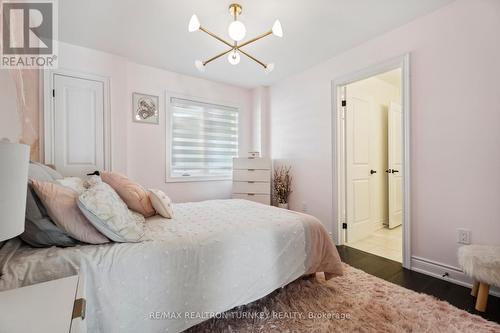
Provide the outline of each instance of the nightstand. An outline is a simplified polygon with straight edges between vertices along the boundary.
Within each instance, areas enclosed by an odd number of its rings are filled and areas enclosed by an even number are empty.
[[[15,289],[0,292],[0,332],[19,333],[31,332],[46,333],[86,333],[84,285],[83,279],[76,275],[65,278],[59,279]]]

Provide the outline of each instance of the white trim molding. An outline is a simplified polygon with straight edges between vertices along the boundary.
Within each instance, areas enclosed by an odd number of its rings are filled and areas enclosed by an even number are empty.
[[[345,129],[343,111],[341,104],[341,99],[345,93],[343,89],[348,84],[399,68],[401,69],[401,100],[403,120],[402,126],[403,132],[403,142],[402,146],[404,159],[403,178],[403,220],[402,224],[403,232],[403,267],[407,268],[411,267],[411,243],[410,233],[411,227],[410,223],[411,211],[410,164],[410,110],[411,106],[410,93],[410,54],[403,55],[352,73],[337,78],[332,81],[332,131],[334,131],[332,137],[332,160],[333,172],[332,193],[337,193],[336,202],[332,203],[333,216],[334,218],[332,231],[335,233],[335,238],[336,244],[341,245],[345,243],[344,234],[342,224],[346,222],[345,189],[345,148]]]
[[[469,288],[473,287],[472,286],[472,279],[465,275],[465,274],[460,268],[438,262],[420,257],[416,256],[411,256],[411,270],[443,280],[456,284]],[[500,297],[500,288],[491,286],[490,290],[490,294],[495,296]]]
[[[110,78],[92,74],[77,72],[65,69],[56,69],[52,70],[42,70],[43,82],[43,131],[41,136],[43,144],[41,148],[43,152],[42,161],[46,164],[54,164],[54,103],[52,92],[54,88],[54,75],[60,75],[102,82],[104,87],[103,97],[104,103],[104,170],[112,170],[111,120],[110,87]]]

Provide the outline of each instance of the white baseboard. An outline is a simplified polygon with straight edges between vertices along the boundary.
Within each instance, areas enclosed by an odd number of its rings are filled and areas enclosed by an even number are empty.
[[[411,256],[411,270],[447,281],[456,284],[469,288],[473,287],[472,286],[472,280],[467,276],[463,272],[460,268],[452,266],[416,256]],[[490,289],[490,294],[500,298],[500,288],[494,287],[492,286]],[[445,273],[449,274],[446,276],[442,276],[446,274]]]

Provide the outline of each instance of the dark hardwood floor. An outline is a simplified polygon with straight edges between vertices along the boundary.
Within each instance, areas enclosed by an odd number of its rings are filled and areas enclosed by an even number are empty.
[[[344,262],[354,267],[385,280],[415,291],[428,294],[442,300],[446,301],[455,306],[471,313],[479,315],[486,319],[500,323],[500,298],[489,295],[487,310],[484,314],[474,309],[475,303],[475,298],[470,295],[470,289],[442,280],[409,270],[403,268],[400,263],[346,246],[337,246],[341,258]]]

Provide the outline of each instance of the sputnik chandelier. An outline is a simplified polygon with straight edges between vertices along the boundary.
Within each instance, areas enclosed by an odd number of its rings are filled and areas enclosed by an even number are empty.
[[[278,19],[274,23],[271,30],[247,41],[240,44],[237,44],[245,38],[246,32],[245,25],[240,21],[238,21],[238,17],[242,12],[242,5],[234,3],[229,6],[229,11],[235,20],[229,24],[228,33],[233,42],[231,43],[202,27],[198,18],[196,15],[191,16],[188,27],[189,32],[202,31],[226,45],[229,49],[204,61],[198,60],[195,61],[195,66],[199,71],[203,72],[207,64],[227,54],[229,63],[236,66],[240,61],[240,53],[261,65],[266,72],[270,72],[275,68],[273,63],[266,64],[243,50],[241,48],[272,34],[278,37],[282,37],[283,33],[281,25]]]

